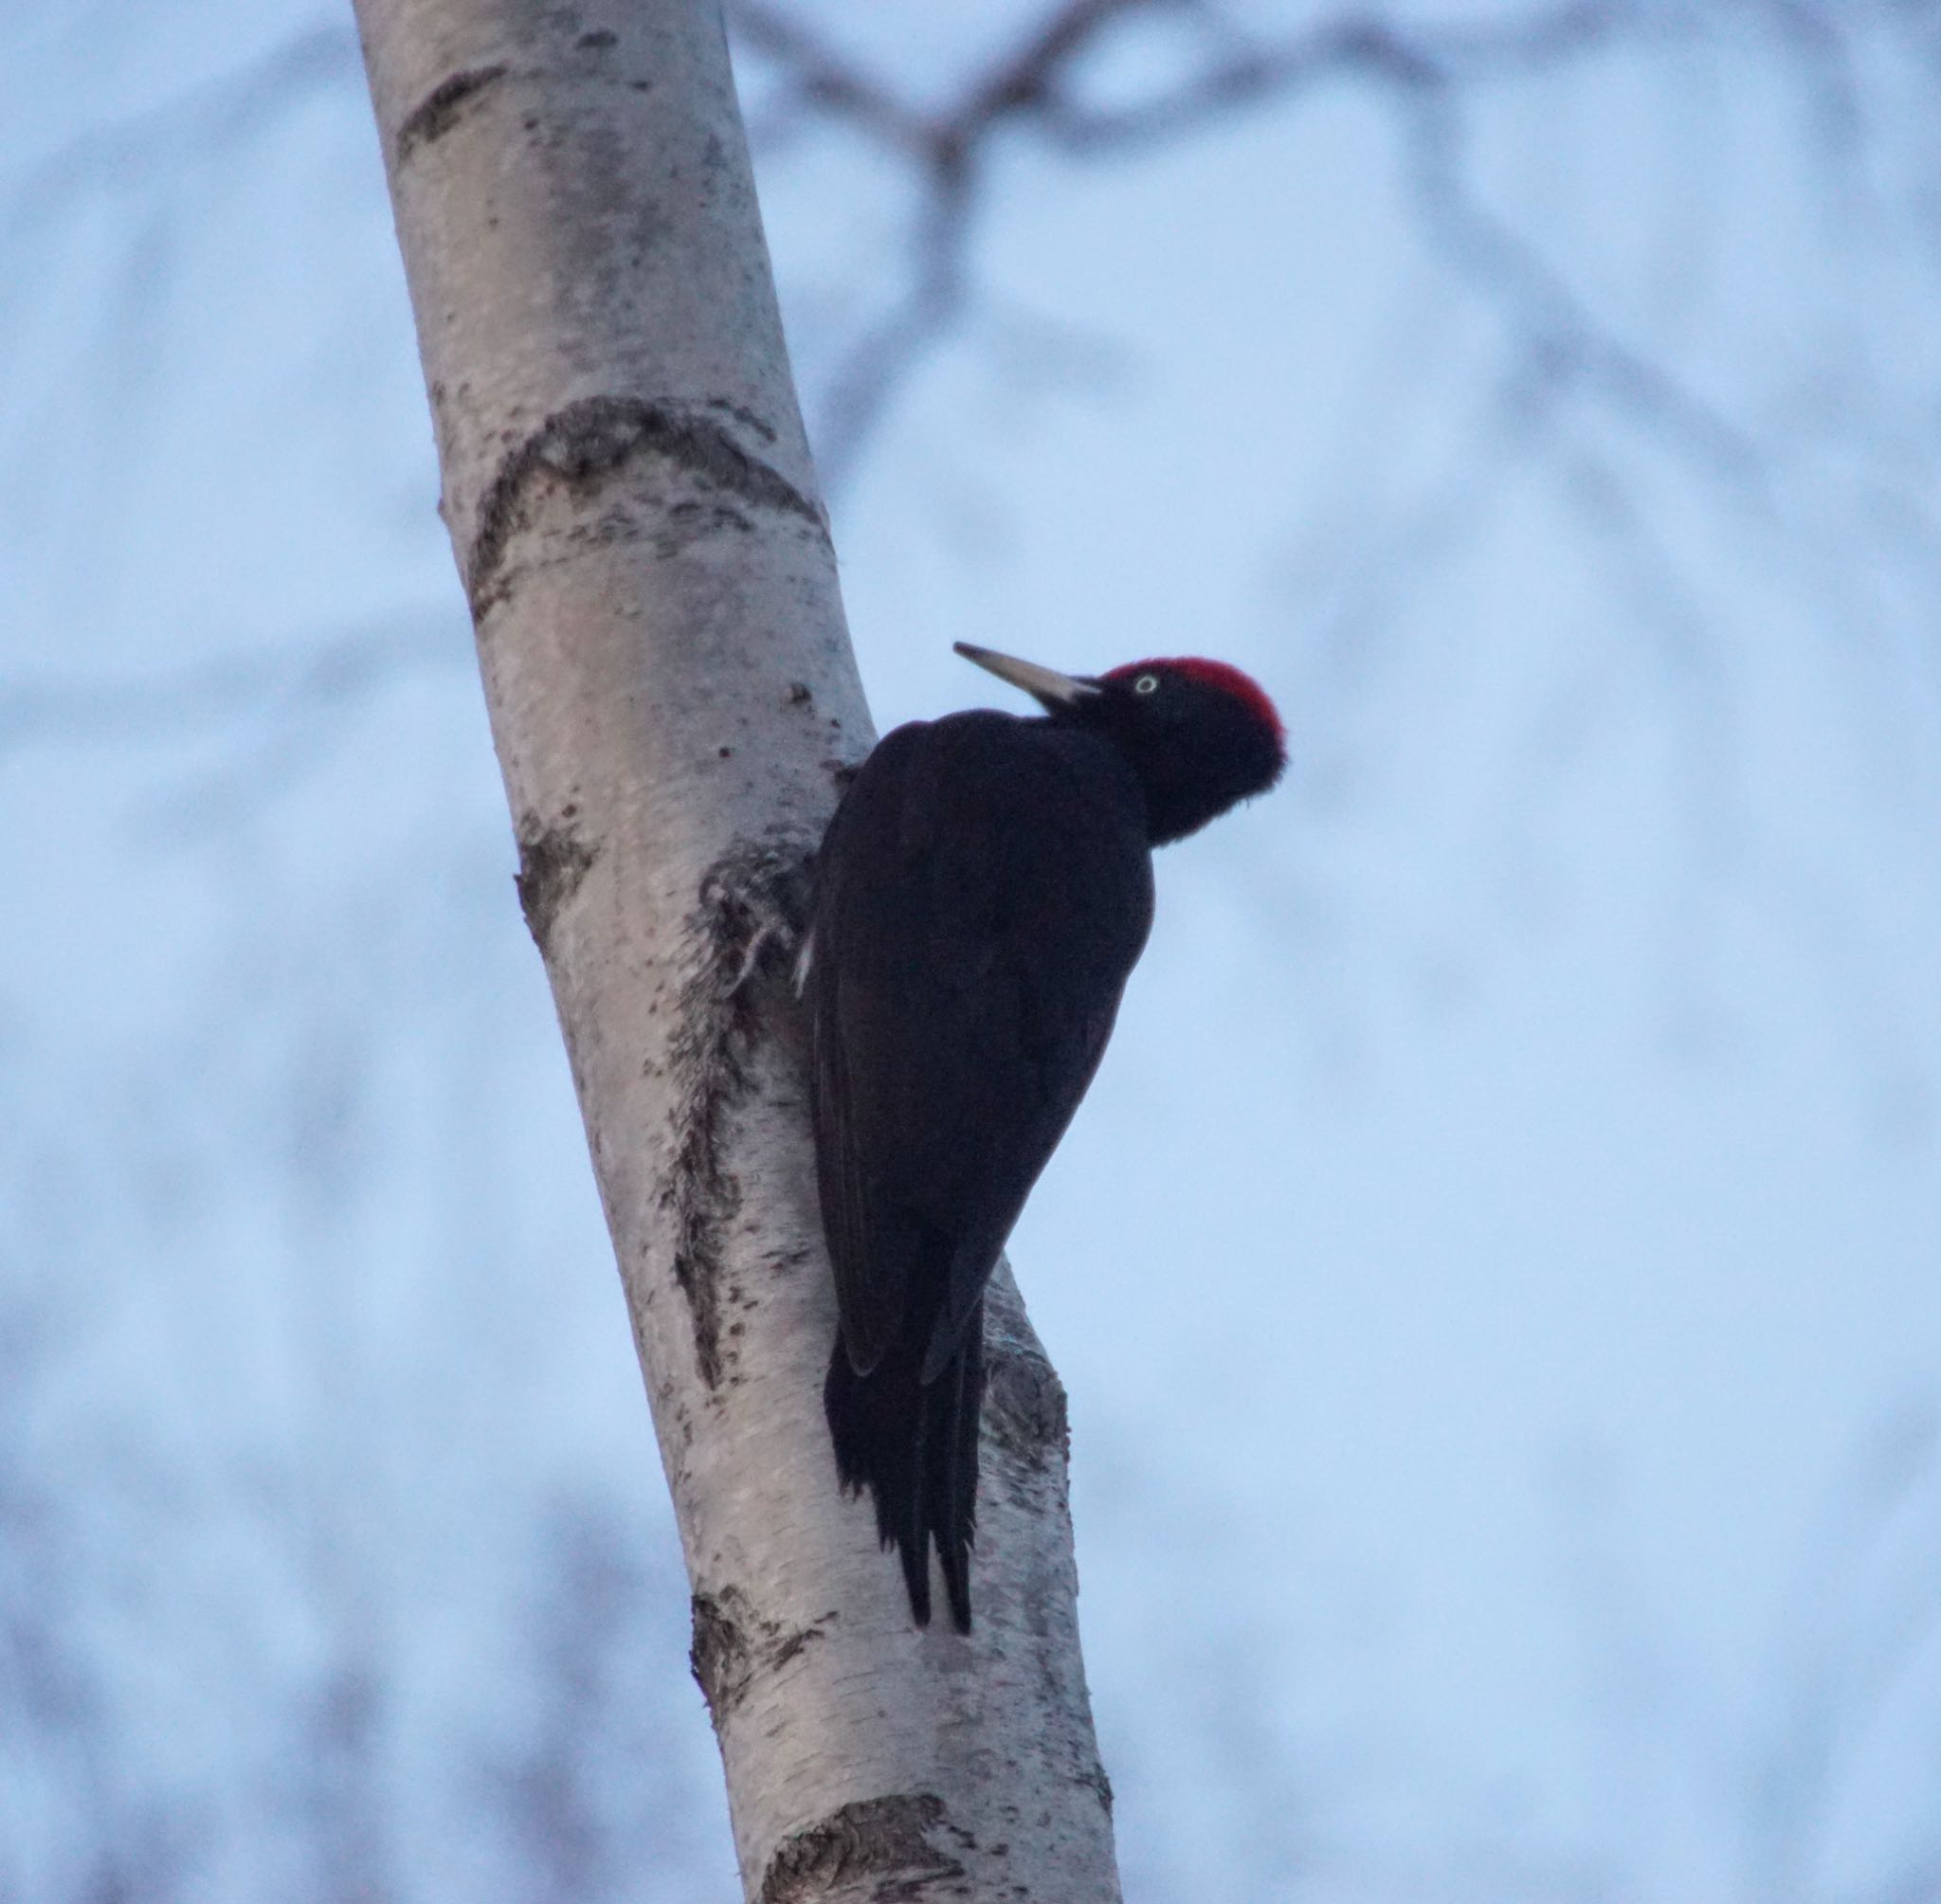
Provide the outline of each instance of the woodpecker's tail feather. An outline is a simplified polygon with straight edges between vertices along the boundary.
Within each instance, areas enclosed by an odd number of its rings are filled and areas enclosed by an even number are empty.
[[[983,1315],[981,1303],[966,1327],[962,1347],[931,1384],[918,1380],[921,1351],[896,1345],[867,1377],[856,1374],[838,1337],[825,1384],[825,1404],[841,1481],[852,1494],[867,1487],[875,1504],[879,1536],[884,1548],[897,1547],[915,1622],[927,1626],[931,1614],[929,1550],[934,1538],[953,1625],[961,1633],[971,1629],[968,1559],[974,1533],[979,1416],[983,1383]]]

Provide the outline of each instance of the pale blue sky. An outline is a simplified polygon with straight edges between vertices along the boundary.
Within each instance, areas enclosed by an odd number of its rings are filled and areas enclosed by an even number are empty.
[[[1015,136],[997,155],[965,321],[904,384],[836,503],[846,599],[880,724],[993,698],[949,646],[968,638],[1077,669],[1194,650],[1243,662],[1280,698],[1297,765],[1274,797],[1161,861],[1159,923],[1094,1094],[1013,1239],[1017,1273],[1071,1393],[1083,1620],[1130,1888],[1140,1898],[1869,1899],[1939,1845],[1941,1044],[1934,255],[1914,191],[1934,164],[1900,64],[1860,47],[1864,163],[1828,172],[1798,65],[1745,44],[1696,56],[1652,46],[1476,100],[1476,178],[1600,327],[1759,448],[1755,481],[1590,380],[1530,397],[1513,309],[1434,250],[1410,205],[1392,103],[1342,85],[1134,159],[1071,166]],[[535,1725],[524,1652],[560,1498],[622,1527],[646,1583],[626,1682],[637,1743],[599,1774],[646,1805],[652,1899],[721,1895],[729,1859],[667,1514],[541,974],[511,899],[512,852],[435,499],[430,440],[372,141],[338,14],[296,6],[156,8],[109,32],[24,16],[0,64],[8,383],[0,400],[0,719],[10,889],[31,898],[0,966],[0,1039],[11,1081],[0,1304],[40,1320],[20,1422],[0,1415],[0,1448],[74,1517],[51,1631],[113,1721],[115,1815],[179,1810],[213,1861],[195,1896],[305,1895],[301,1701],[348,1659],[383,1681],[371,1758],[400,1895],[488,1895],[504,1875],[458,1763],[513,1752]],[[791,328],[811,396],[898,271],[911,192],[870,146],[831,135],[774,154],[762,181]],[[0,1716],[0,1891],[66,1897],[92,1829],[80,1769]],[[934,86],[965,58],[960,18],[883,6],[862,29],[885,72]],[[306,27],[318,50],[260,118],[166,103]],[[101,710],[71,688],[270,653],[180,714],[159,685]],[[89,172],[34,170],[95,116],[130,130]],[[1116,47],[1100,87],[1158,83],[1175,55],[1164,42]],[[363,629],[369,644],[302,689],[313,644]],[[1824,1807],[1782,1794],[1834,1738]]]

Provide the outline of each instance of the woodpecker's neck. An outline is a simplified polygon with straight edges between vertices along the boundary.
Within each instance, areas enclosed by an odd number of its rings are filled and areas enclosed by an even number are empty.
[[[1243,800],[1266,789],[1279,775],[1281,765],[1278,748],[1264,736],[1253,742],[1244,733],[1200,736],[1106,729],[1105,734],[1128,764],[1144,800],[1149,844],[1158,848],[1192,834]]]
[[[1243,795],[1232,792],[1207,778],[1168,771],[1156,773],[1137,774],[1146,800],[1149,842],[1154,847],[1170,844],[1193,833],[1232,807]]]

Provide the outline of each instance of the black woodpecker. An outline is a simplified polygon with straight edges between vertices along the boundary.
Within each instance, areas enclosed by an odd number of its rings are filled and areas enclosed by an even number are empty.
[[[1042,718],[974,710],[897,728],[868,755],[840,805],[818,853],[810,922],[797,971],[812,1027],[813,1114],[821,1208],[841,1317],[824,1396],[841,1484],[872,1493],[881,1544],[898,1549],[915,1622],[931,1617],[929,1549],[934,1539],[954,1626],[968,1633],[983,1361],[983,1292],[1006,1240],[1095,1074],[1152,916],[1152,848],[1182,838],[1278,780],[1285,762],[1283,727],[1265,693],[1238,669],[1201,659],[1151,660],[1080,679],[959,643],[955,651],[1038,699]]]

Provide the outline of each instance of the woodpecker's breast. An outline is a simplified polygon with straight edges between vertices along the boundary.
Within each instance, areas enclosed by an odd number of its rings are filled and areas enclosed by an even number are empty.
[[[844,798],[820,854],[804,983],[812,1016],[818,1163],[825,1222],[849,1344],[864,1365],[936,1275],[910,1256],[916,1236],[949,1267],[949,1316],[968,1308],[1092,1079],[1111,1032],[1121,992],[1150,930],[1153,892],[1142,797],[1127,765],[1098,738],[996,713],[969,713],[897,730],[869,756]]]

